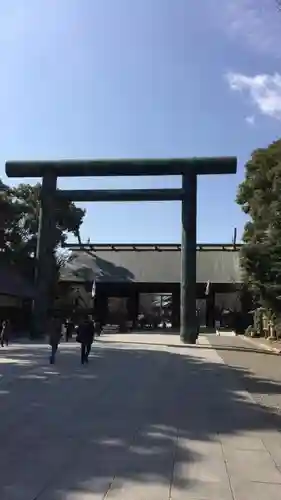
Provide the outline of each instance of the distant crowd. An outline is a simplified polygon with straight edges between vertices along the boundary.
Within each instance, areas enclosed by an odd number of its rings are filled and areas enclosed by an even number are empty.
[[[92,345],[95,337],[101,335],[101,325],[93,320],[91,316],[86,315],[77,322],[76,326],[72,319],[68,319],[64,321],[58,316],[54,316],[48,323],[48,339],[51,350],[49,361],[54,365],[59,345],[64,336],[66,342],[68,342],[73,338],[81,345],[81,364],[86,364],[88,363]],[[12,331],[11,323],[8,319],[1,322],[0,333],[0,341],[1,347],[8,347],[11,339]]]

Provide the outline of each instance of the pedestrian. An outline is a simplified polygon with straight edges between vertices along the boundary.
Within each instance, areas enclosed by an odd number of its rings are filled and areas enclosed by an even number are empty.
[[[55,316],[52,319],[49,326],[49,343],[51,347],[50,364],[54,364],[55,362],[56,355],[61,338],[62,332],[62,323],[60,319],[60,318]]]
[[[200,309],[196,308],[196,341],[197,341],[199,336],[200,330]]]
[[[100,322],[101,321],[95,321],[94,324],[94,334],[98,336],[100,336],[102,331],[102,326]]]
[[[91,318],[88,316],[83,320],[81,321],[78,327],[77,335],[76,339],[81,345],[81,364],[88,363],[88,360],[94,338],[95,329],[94,324]]]
[[[5,344],[8,348],[9,342],[11,331],[11,327],[10,322],[9,320],[5,320],[2,322],[1,329],[0,339],[1,343],[1,347],[4,347]]]
[[[75,326],[72,320],[70,319],[68,319],[65,326],[65,341],[68,342],[72,337],[75,327]]]

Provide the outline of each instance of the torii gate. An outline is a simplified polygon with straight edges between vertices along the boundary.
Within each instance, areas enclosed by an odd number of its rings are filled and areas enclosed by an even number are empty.
[[[171,159],[107,160],[72,160],[50,161],[7,161],[6,166],[6,173],[7,177],[34,178],[42,177],[41,204],[39,230],[37,249],[36,296],[34,300],[34,321],[36,334],[42,334],[45,330],[48,311],[50,304],[50,287],[52,283],[52,254],[54,246],[54,231],[55,223],[54,216],[55,198],[61,198],[79,202],[104,202],[163,201],[180,200],[182,204],[181,280],[181,318],[180,333],[182,340],[186,343],[195,343],[197,326],[196,309],[196,234],[197,212],[197,176],[215,174],[235,174],[237,170],[237,159],[233,157],[214,157],[210,158]],[[91,190],[57,190],[57,177],[104,176],[182,176],[182,187],[178,189]]]

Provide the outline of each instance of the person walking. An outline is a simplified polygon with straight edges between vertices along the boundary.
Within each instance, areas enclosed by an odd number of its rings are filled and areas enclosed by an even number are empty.
[[[197,322],[196,327],[196,341],[197,341],[199,336],[200,330],[200,309],[196,308],[196,318]]]
[[[70,339],[71,340],[75,327],[75,326],[72,320],[70,319],[68,319],[65,326],[65,340],[67,343]]]
[[[9,344],[9,342],[11,330],[10,320],[4,320],[1,326],[1,333],[0,335],[1,347],[4,347],[5,344],[7,348]]]
[[[49,343],[51,347],[50,364],[54,364],[55,363],[56,355],[61,338],[62,332],[62,323],[59,317],[53,317],[50,323],[49,330]]]
[[[94,324],[94,334],[99,337],[101,334],[102,330],[102,326],[100,321],[95,321]]]
[[[93,343],[95,330],[93,321],[88,315],[85,320],[84,320],[79,324],[78,329],[76,340],[81,344],[81,364],[89,363],[88,362],[92,344]]]

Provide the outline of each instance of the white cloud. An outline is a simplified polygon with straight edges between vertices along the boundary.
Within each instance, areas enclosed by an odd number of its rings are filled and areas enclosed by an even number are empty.
[[[249,115],[251,116],[247,116],[245,119],[245,120],[248,124],[252,126],[255,125],[255,116],[253,115]]]
[[[233,91],[246,92],[262,114],[281,120],[281,74],[277,73],[272,75],[266,74],[261,74],[253,76],[248,76],[238,73],[228,73],[226,76],[229,86]]]
[[[208,0],[213,7],[213,12],[217,17],[217,23],[226,31],[227,35],[238,42],[248,46],[255,51],[261,53],[281,58],[281,11],[278,9],[276,0],[224,0],[223,2],[218,0]],[[218,12],[218,3],[220,3],[220,7]]]

